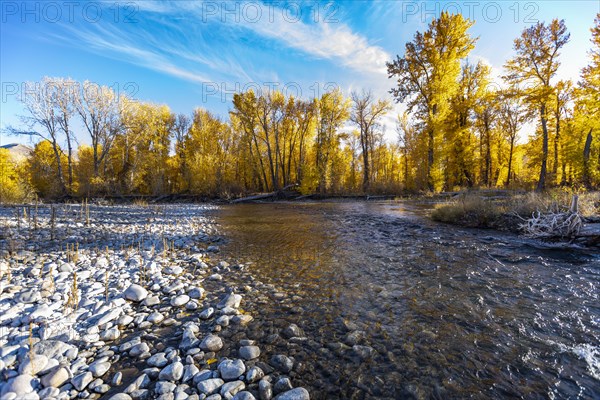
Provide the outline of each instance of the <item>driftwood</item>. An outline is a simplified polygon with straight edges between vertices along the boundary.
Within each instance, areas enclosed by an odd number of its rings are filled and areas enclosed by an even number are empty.
[[[240,203],[249,202],[268,199],[281,197],[285,197],[285,192],[289,190],[298,186],[297,184],[291,184],[284,187],[280,190],[268,193],[264,193],[236,199],[232,200],[231,203]]]
[[[571,205],[568,210],[543,213],[538,211],[534,213],[531,218],[527,219],[520,218],[525,222],[518,226],[523,231],[526,236],[537,238],[573,238],[578,236],[583,226],[583,221],[578,211],[578,195],[573,195]]]

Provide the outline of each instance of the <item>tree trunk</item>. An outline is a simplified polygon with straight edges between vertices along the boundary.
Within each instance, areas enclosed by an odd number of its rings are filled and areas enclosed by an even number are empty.
[[[593,128],[591,128],[587,135],[585,144],[583,152],[583,174],[582,181],[586,188],[591,188],[591,181],[589,161],[590,161],[591,145],[593,139],[592,134]]]
[[[542,127],[543,133],[542,156],[540,174],[536,190],[541,191],[545,190],[546,186],[547,163],[548,153],[548,135],[546,115],[546,106],[542,105],[540,109]]]
[[[428,131],[428,156],[427,173],[427,177],[428,189],[433,192],[434,189],[434,185],[432,173],[433,166],[434,160],[434,130],[431,126]]]
[[[60,194],[65,194],[66,190],[63,173],[61,160],[59,150],[58,144],[57,144],[55,139],[53,137],[52,144],[57,164],[57,176],[59,183]]]
[[[506,183],[506,187],[509,187],[510,183],[512,167],[512,162],[514,147],[514,140],[515,139],[511,138],[509,154],[508,167],[508,173]]]

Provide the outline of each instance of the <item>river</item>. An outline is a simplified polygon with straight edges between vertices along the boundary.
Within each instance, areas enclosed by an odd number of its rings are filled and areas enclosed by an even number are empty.
[[[226,241],[221,252],[245,264],[255,279],[274,289],[275,296],[245,300],[248,308],[265,330],[254,335],[269,352],[280,350],[295,357],[297,364],[292,381],[309,389],[313,399],[360,398],[600,398],[600,255],[582,250],[550,249],[510,233],[464,228],[434,223],[425,217],[431,206],[392,202],[341,202],[333,203],[279,203],[223,206],[213,213]],[[306,340],[278,340],[268,333],[279,332],[292,322],[304,330]]]

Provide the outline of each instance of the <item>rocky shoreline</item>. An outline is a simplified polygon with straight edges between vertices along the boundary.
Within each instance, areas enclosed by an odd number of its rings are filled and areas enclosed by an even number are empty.
[[[301,387],[294,388],[293,381],[302,364],[291,355],[266,353],[247,330],[254,317],[244,309],[244,297],[254,295],[262,284],[254,281],[245,266],[220,259],[216,226],[206,215],[211,205],[146,206],[90,206],[55,205],[36,208],[0,208],[0,346],[0,395],[2,399],[151,399],[309,399],[309,392]],[[307,341],[301,329],[292,324],[281,332],[272,334],[270,340]]]

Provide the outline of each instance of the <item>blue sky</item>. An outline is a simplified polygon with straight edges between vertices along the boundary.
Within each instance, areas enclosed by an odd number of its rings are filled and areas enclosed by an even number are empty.
[[[174,112],[190,113],[195,107],[204,107],[226,118],[233,91],[251,87],[276,87],[305,98],[320,94],[329,86],[336,85],[349,94],[351,90],[371,89],[379,97],[388,98],[393,82],[386,77],[385,62],[402,53],[405,42],[411,40],[416,30],[425,30],[428,22],[442,10],[461,13],[476,22],[470,33],[480,38],[470,60],[482,59],[491,64],[496,75],[500,75],[502,66],[512,54],[512,42],[524,28],[538,21],[549,21],[554,17],[565,18],[572,39],[562,52],[560,77],[577,79],[580,69],[588,63],[587,53],[593,19],[600,10],[600,0],[574,1],[419,1],[271,2],[248,1],[238,2],[210,1],[54,1],[46,2],[1,0],[0,75],[2,86],[0,127],[19,124],[17,115],[24,113],[15,93],[25,81],[38,81],[44,76],[61,76],[110,86],[139,100],[168,104]],[[0,144],[27,140],[0,134]],[[394,112],[387,117],[388,134],[393,137]]]

